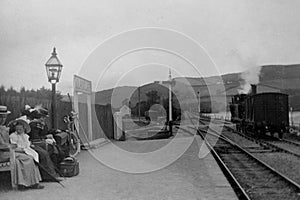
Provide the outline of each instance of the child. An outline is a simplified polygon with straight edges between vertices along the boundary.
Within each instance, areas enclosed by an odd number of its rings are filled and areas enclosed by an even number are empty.
[[[20,189],[25,189],[29,188],[36,189],[41,189],[45,187],[39,184],[41,180],[41,176],[38,167],[34,162],[33,158],[31,156],[27,155],[24,153],[16,152],[15,172],[16,174],[14,182],[18,185]],[[0,145],[9,145],[9,137],[8,128],[4,126],[5,121],[7,116],[10,112],[8,111],[6,106],[4,106],[0,105]],[[9,159],[9,155],[8,152],[1,152],[0,150],[0,161],[3,160]]]
[[[10,140],[12,144],[17,144],[17,149],[24,152],[28,155],[30,155],[34,158],[36,162],[39,162],[39,166],[41,171],[42,179],[44,181],[60,181],[62,180],[59,176],[55,171],[55,168],[53,164],[47,151],[40,147],[35,145],[31,145],[28,134],[31,130],[29,124],[25,121],[21,119],[18,119],[11,122],[12,123],[15,130],[10,136]]]
[[[17,146],[17,151],[24,152],[28,155],[32,156],[36,162],[39,162],[39,157],[37,152],[31,148],[31,144],[29,140],[29,136],[25,133],[25,128],[27,133],[28,132],[30,131],[30,128],[27,122],[23,120],[19,119],[20,120],[16,120],[15,128],[15,132],[13,132],[10,136],[10,140],[11,144],[16,144]]]

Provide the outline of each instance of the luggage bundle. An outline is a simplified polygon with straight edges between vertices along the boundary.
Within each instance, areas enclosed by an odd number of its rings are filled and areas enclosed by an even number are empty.
[[[76,158],[72,157],[66,157],[61,163],[60,161],[59,167],[60,173],[65,177],[71,177],[75,176],[79,174],[79,163]]]
[[[57,146],[59,153],[59,162],[60,162],[65,158],[69,156],[70,149],[69,147],[68,140],[69,138],[68,133],[64,132],[59,132],[54,135],[55,141],[56,139]]]
[[[58,132],[60,133],[56,133],[54,136],[55,139],[57,144],[61,146],[65,145],[67,143],[68,139],[68,133],[64,132]]]

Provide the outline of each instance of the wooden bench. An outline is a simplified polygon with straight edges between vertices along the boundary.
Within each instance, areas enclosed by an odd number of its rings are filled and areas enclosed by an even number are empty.
[[[0,171],[10,171],[11,175],[11,183],[12,187],[14,190],[17,189],[16,177],[16,173],[15,169],[16,165],[15,150],[11,147],[13,146],[7,145],[0,145],[0,151],[5,151],[9,152],[9,160],[2,162],[0,160]]]

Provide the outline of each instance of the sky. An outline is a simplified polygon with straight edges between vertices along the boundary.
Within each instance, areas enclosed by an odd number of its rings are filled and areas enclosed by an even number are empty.
[[[52,49],[56,47],[59,58],[64,66],[57,88],[62,93],[72,92],[73,75],[77,74],[93,81],[93,89],[97,90],[110,88],[119,85],[140,85],[158,80],[166,80],[168,76],[168,69],[172,68],[173,76],[205,76],[243,71],[249,68],[266,64],[291,64],[300,63],[300,1],[296,0],[167,0],[92,0],[85,1],[72,0],[0,0],[0,67],[2,76],[0,83],[7,88],[11,86],[17,89],[23,86],[27,89],[35,89],[45,87],[50,89],[51,85],[47,81],[45,64],[51,55]],[[180,55],[184,55],[196,60],[196,66],[201,70],[200,74],[188,63],[168,51],[159,51],[155,49],[135,51],[118,59],[108,67],[109,60],[134,46],[143,45],[145,41],[180,51]],[[155,27],[165,31],[151,35],[151,31],[145,34],[136,32],[136,41],[125,33],[134,30],[141,30],[147,27]],[[188,42],[187,38],[200,46],[202,51]],[[86,67],[87,63],[95,62],[94,68]],[[144,41],[138,43],[140,39]],[[216,70],[211,70],[215,66]]]

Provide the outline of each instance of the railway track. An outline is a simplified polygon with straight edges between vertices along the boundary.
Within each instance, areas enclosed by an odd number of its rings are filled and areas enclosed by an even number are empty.
[[[195,127],[190,127],[199,130],[197,131],[210,149],[217,162],[218,162],[220,167],[231,184],[239,199],[254,199],[252,200],[261,199],[300,199],[300,186],[295,182],[263,162],[259,160],[250,153],[224,136],[216,133],[218,132],[211,133],[215,131],[210,128],[201,130]],[[214,148],[209,144],[214,144]],[[191,125],[195,126],[195,124]]]
[[[289,139],[281,139],[284,141],[288,143],[290,143],[296,146],[300,147],[300,143],[297,141],[293,141]]]
[[[209,144],[211,143],[215,144],[213,149],[216,154],[215,157],[219,159],[220,165],[223,171],[230,170],[226,173],[230,180],[235,180],[236,183],[234,189],[236,190],[237,184],[241,187],[238,194],[240,199],[300,199],[300,186],[296,183],[261,161],[256,158],[247,151],[226,137],[218,135],[211,129],[209,129],[204,137],[203,133],[199,132],[200,136]]]
[[[269,137],[269,139],[256,139],[254,134],[252,133],[250,133],[252,137],[241,132],[235,131],[233,131],[243,137],[247,138],[249,140],[255,141],[263,146],[268,146],[276,151],[281,152],[287,153],[297,157],[300,158],[300,144],[296,142],[289,140],[284,139],[280,139],[273,137]],[[230,127],[226,127],[229,128],[230,130]]]
[[[238,199],[245,200],[251,200],[251,199],[235,177],[228,168],[216,152],[211,145],[207,142],[205,138],[202,137],[202,138],[205,142],[210,150],[224,174],[227,178],[236,194],[238,198]],[[186,129],[182,127],[179,127],[180,129],[193,135],[193,133]],[[196,130],[195,127],[188,127]],[[201,137],[201,134],[200,135]]]
[[[291,141],[283,140],[271,140],[273,141],[268,140],[266,141],[261,141],[271,146],[280,150],[281,151],[286,152],[293,155],[299,157],[300,159],[300,145],[295,143]]]

